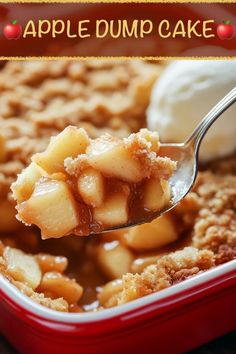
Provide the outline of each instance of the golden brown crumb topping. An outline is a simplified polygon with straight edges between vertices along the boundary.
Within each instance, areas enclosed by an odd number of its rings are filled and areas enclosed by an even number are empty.
[[[80,125],[86,129],[91,137],[95,137],[107,131],[122,137],[144,126],[144,112],[149,102],[151,87],[161,70],[160,64],[152,64],[139,60],[135,61],[113,61],[102,60],[97,65],[96,60],[88,60],[84,61],[62,61],[8,62],[0,73],[0,89],[1,93],[0,102],[0,199],[9,192],[9,187],[19,172],[29,163],[32,154],[44,150],[51,136],[56,134],[70,124]]]
[[[156,263],[145,268],[141,274],[134,274],[128,273],[122,276],[122,286],[117,288],[117,284],[114,284],[115,289],[117,289],[116,295],[116,304],[122,304],[161,290],[167,288],[176,283],[193,276],[201,272],[214,266],[214,256],[213,252],[205,250],[198,250],[192,247],[187,247],[180,251],[174,252],[162,257],[156,261]],[[104,300],[104,292],[108,291],[106,285],[99,295],[103,306],[108,306],[111,304]],[[114,293],[113,296],[114,301]]]
[[[236,180],[236,176],[227,175],[223,176],[218,176],[208,172],[201,174],[198,182],[199,184],[195,193],[198,197],[201,206],[197,217],[195,223],[193,231],[193,245],[201,249],[203,248],[211,250],[217,254],[217,262],[221,263],[225,261],[236,257]]]
[[[200,173],[193,191],[186,196],[186,197],[176,209],[177,215],[183,219],[185,224],[192,230],[192,242],[193,246],[202,249],[208,249],[213,251],[216,255],[216,263],[222,263],[236,257],[236,176],[228,174],[223,175],[220,167],[221,174],[216,174],[209,171]],[[228,166],[233,164],[230,158]],[[225,168],[228,164],[224,163]]]

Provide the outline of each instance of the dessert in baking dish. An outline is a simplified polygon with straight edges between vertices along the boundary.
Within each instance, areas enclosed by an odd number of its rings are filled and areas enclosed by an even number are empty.
[[[58,238],[69,234],[80,235],[86,235],[133,223],[145,214],[151,215],[169,205],[171,197],[171,192],[168,180],[173,173],[176,164],[168,158],[158,156],[159,146],[159,139],[158,134],[142,129],[137,133],[123,139],[106,134],[91,140],[84,129],[69,126],[57,136],[51,139],[50,143],[45,151],[32,156],[32,162],[18,177],[16,182],[12,184],[13,197],[17,202],[18,219],[22,221],[27,225],[35,224],[40,228],[44,239],[53,237]]]
[[[70,152],[61,158],[65,146],[50,158],[49,140],[51,136],[63,137],[66,132],[83,134],[86,148],[91,149],[93,144],[104,140],[104,134],[109,133],[122,147],[125,140],[132,145],[131,137],[141,137],[156,144],[148,144],[149,148],[153,149],[159,162],[157,136],[151,133],[155,140],[148,138],[149,132],[140,128],[146,128],[145,115],[153,82],[165,68],[159,63],[150,63],[139,61],[87,61],[50,62],[8,62],[0,72],[0,234],[0,274],[33,301],[56,311],[71,312],[97,311],[119,305],[168,287],[236,258],[236,158],[234,154],[201,166],[201,170],[193,189],[174,210],[149,223],[131,228],[89,236],[85,238],[70,234],[74,226],[66,230],[67,237],[41,240],[39,227],[27,227],[15,219],[16,211],[10,185],[17,180],[13,190],[19,206],[33,198],[34,187],[47,184],[53,174],[54,183],[61,185],[62,196],[67,189],[67,178],[76,180],[76,194],[80,201],[93,210],[104,205],[104,179],[111,178],[110,173],[120,173],[119,164],[87,166],[89,152],[79,152],[84,158],[82,165],[77,150],[75,156]],[[170,162],[167,176],[162,175],[165,182],[160,191],[165,191],[163,201],[168,202],[168,177],[174,163]],[[135,180],[124,180],[125,176],[138,178],[136,174],[132,174],[128,168],[124,175],[119,175],[119,183],[131,186]],[[150,198],[146,198],[150,209],[153,202],[152,193]],[[86,169],[81,174],[80,166]],[[99,217],[106,215],[100,211]],[[103,171],[102,166],[110,169]],[[101,193],[94,194],[95,189]],[[67,127],[73,124],[76,128]],[[149,172],[145,170],[142,175]]]

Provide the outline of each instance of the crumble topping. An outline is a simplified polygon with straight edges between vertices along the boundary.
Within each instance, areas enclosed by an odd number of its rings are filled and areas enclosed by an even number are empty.
[[[117,287],[117,284],[114,285],[115,289],[118,290],[119,294],[116,293],[116,305],[125,303],[161,290],[169,287],[174,284],[191,277],[214,266],[214,256],[213,252],[205,250],[198,250],[192,247],[187,247],[182,250],[174,252],[162,257],[156,261],[156,263],[146,267],[141,274],[134,274],[128,273],[122,276],[122,286]],[[99,295],[103,306],[110,306],[110,302],[104,302],[104,291],[107,291],[106,285]],[[114,306],[114,293],[113,298],[112,306]]]
[[[195,192],[200,200],[201,207],[195,222],[193,233],[193,245],[201,249],[203,248],[211,250],[217,254],[217,262],[220,263],[236,257],[236,180],[236,176],[227,175],[223,176],[214,175],[213,173],[208,172],[201,175],[199,179],[199,186]]]
[[[27,296],[33,301],[39,304],[55,311],[66,312],[68,312],[69,308],[68,304],[61,296],[60,298],[54,299],[50,297],[46,297],[43,293],[39,293],[34,291],[29,287],[23,283],[17,281],[13,281],[13,283],[23,294]]]
[[[216,263],[223,263],[236,257],[236,175],[222,174],[216,174],[210,171],[200,173],[192,192],[187,195],[186,197],[176,209],[177,215],[182,218],[191,231],[192,241],[192,245],[200,249],[208,249],[212,251],[216,254]],[[228,162],[231,166],[231,161]]]
[[[96,139],[90,142],[90,146],[86,149],[86,154],[82,154],[75,158],[67,157],[64,162],[66,170],[71,176],[77,176],[85,169],[91,166],[91,159],[96,159],[96,156],[98,156],[117,148],[117,152],[112,156],[113,157],[116,165],[120,156],[123,152],[127,153],[131,160],[138,161],[142,169],[142,174],[141,172],[136,176],[128,176],[131,172],[131,166],[123,164],[126,171],[119,172],[119,178],[138,183],[143,178],[148,178],[152,177],[169,179],[173,173],[173,171],[176,167],[176,163],[168,158],[157,156],[159,149],[159,137],[157,133],[150,132],[146,129],[141,129],[137,134],[131,134],[128,138],[120,139],[109,134],[102,135]],[[109,167],[108,166],[103,168],[99,165],[97,169],[106,170],[107,177],[113,177],[112,173],[112,167],[110,172],[107,171]],[[118,149],[122,147],[122,153]],[[106,163],[112,163],[111,159]],[[117,177],[115,171],[113,176]],[[125,162],[129,162],[127,158]],[[94,165],[98,165],[95,161]]]
[[[139,60],[119,60],[115,61],[101,60],[98,65],[94,59],[84,61],[46,61],[9,62],[0,70],[0,124],[1,128],[0,135],[0,146],[5,148],[0,150],[0,199],[5,197],[9,191],[9,187],[18,173],[29,163],[31,155],[45,149],[51,136],[57,134],[70,124],[78,125],[85,128],[91,137],[97,137],[103,132],[111,132],[121,137],[128,136],[131,132],[136,131],[144,126],[144,113],[149,101],[152,85],[161,71],[161,64],[152,64]]]

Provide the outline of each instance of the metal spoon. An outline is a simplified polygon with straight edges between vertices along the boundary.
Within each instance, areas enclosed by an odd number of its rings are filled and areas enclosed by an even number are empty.
[[[221,115],[225,111],[236,101],[236,86],[220,101],[213,108],[202,120],[188,139],[184,143],[168,144],[161,144],[160,155],[169,157],[173,160],[177,161],[177,169],[169,181],[172,193],[172,199],[170,204],[166,208],[157,211],[153,213],[144,215],[140,220],[136,220],[124,225],[113,228],[113,230],[129,227],[148,222],[169,211],[175,207],[186,195],[192,187],[196,178],[198,170],[198,158],[200,145],[205,135],[210,127]]]

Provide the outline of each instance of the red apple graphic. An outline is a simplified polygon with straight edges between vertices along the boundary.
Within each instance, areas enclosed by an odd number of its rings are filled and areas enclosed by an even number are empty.
[[[218,37],[222,40],[228,40],[232,39],[235,35],[235,27],[232,25],[230,20],[228,20],[224,22],[223,23],[218,25],[217,28],[217,33]]]
[[[19,39],[20,35],[21,37],[22,30],[22,26],[20,24],[19,25],[15,19],[12,23],[8,24],[5,26],[3,31],[6,38],[10,40],[14,39],[15,40]]]

